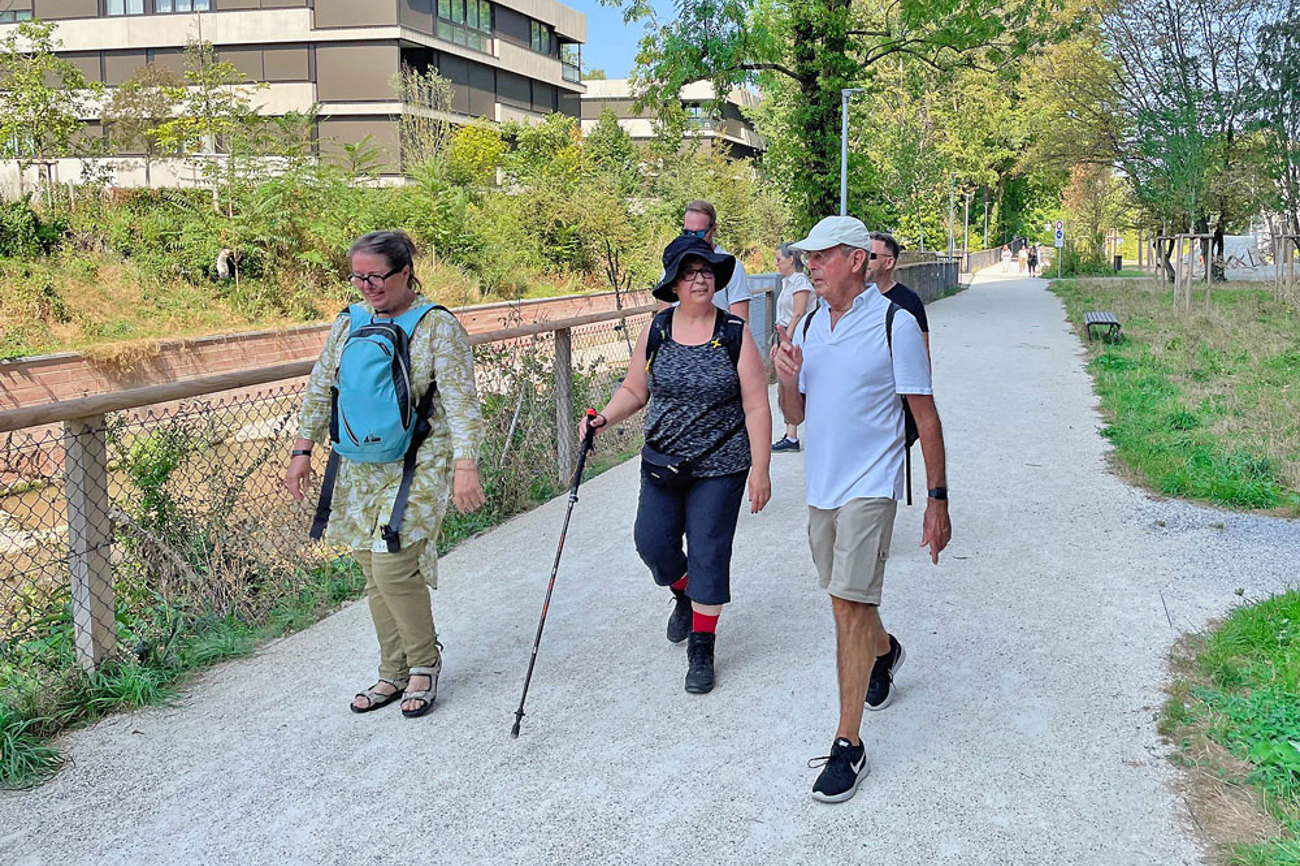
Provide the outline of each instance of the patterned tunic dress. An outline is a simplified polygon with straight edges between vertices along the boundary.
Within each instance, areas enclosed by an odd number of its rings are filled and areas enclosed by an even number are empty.
[[[436,539],[451,491],[454,460],[477,459],[482,439],[482,420],[475,384],[472,349],[466,331],[452,314],[433,309],[415,328],[410,341],[411,366],[419,400],[436,373],[437,388],[430,417],[432,431],[420,448],[401,534],[403,544],[428,541],[420,559],[420,569],[429,585],[436,587],[437,565]],[[402,475],[402,460],[386,463],[356,463],[343,458],[339,469],[327,537],[333,542],[355,548],[385,550],[380,530],[389,518]],[[350,329],[350,318],[345,312],[335,322],[309,378],[299,419],[299,437],[321,444],[329,443],[330,391],[340,355]],[[426,303],[425,298],[417,298],[413,305]]]

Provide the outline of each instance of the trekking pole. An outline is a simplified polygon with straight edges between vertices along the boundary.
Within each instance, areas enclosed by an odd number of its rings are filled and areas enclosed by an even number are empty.
[[[521,699],[511,731],[511,738],[518,738],[522,719],[525,714],[524,705],[533,672],[560,561],[574,504],[579,500],[577,495],[587,454],[591,450],[595,430],[590,423],[598,414],[594,408],[587,408],[586,415],[588,425],[580,450],[575,471],[569,493],[569,498],[559,538],[557,549],[546,592],[528,666]]]

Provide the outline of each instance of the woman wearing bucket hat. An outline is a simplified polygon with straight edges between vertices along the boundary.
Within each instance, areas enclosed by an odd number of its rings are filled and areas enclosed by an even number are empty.
[[[675,238],[663,252],[664,276],[652,293],[658,299],[679,304],[660,312],[640,334],[622,385],[591,423],[596,430],[622,421],[647,405],[639,503],[634,533],[637,550],[657,585],[669,587],[676,601],[666,629],[670,642],[689,640],[685,691],[705,694],[713,689],[715,632],[722,605],[730,601],[730,558],[741,501],[747,486],[752,513],[762,510],[771,495],[769,478],[771,420],[765,372],[759,351],[743,320],[713,306],[714,292],[728,282],[737,263],[732,255],[718,252],[702,239],[686,235]]]

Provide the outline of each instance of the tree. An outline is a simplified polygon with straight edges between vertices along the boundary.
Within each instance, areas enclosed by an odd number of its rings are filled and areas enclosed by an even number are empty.
[[[505,155],[506,146],[499,130],[482,123],[473,123],[459,128],[453,133],[447,155],[452,179],[462,184],[481,185],[493,181]]]
[[[1071,171],[1070,182],[1064,191],[1062,204],[1071,221],[1070,227],[1073,245],[1080,250],[1082,259],[1089,263],[1103,263],[1105,238],[1108,230],[1117,226],[1125,209],[1120,184],[1108,166],[1093,164],[1080,164]]]
[[[182,87],[181,81],[170,69],[149,64],[138,69],[132,77],[114,90],[104,111],[106,135],[116,153],[133,152],[141,153],[147,187],[152,187],[151,166],[161,151],[159,126],[171,119],[175,103],[174,96]]]
[[[660,25],[649,0],[603,0],[624,7],[626,19],[650,19],[637,61],[636,79],[641,104],[667,104],[691,81],[709,79],[720,96],[761,74],[765,92],[772,78],[790,82],[798,94],[790,106],[790,125],[805,151],[804,170],[791,181],[804,223],[838,210],[840,91],[861,79],[870,86],[873,67],[886,58],[905,54],[937,69],[977,66],[993,69],[1008,63],[1044,37],[1049,22],[1047,0],[1012,0],[994,5],[976,0],[871,0],[860,4],[839,0],[680,0],[676,19]]]
[[[583,80],[606,80],[607,78],[606,71],[601,68],[591,68],[582,76]]]
[[[390,82],[405,108],[401,116],[399,133],[401,152],[398,156],[403,168],[429,163],[441,157],[448,145],[452,134],[452,125],[444,118],[452,109],[453,90],[451,82],[439,75],[435,69],[420,70],[405,66]]]
[[[21,22],[0,41],[0,81],[3,85],[3,109],[0,113],[0,154],[17,160],[21,171],[25,171],[38,161],[54,159],[66,155],[75,136],[82,128],[80,117],[85,115],[91,99],[102,91],[102,85],[87,81],[79,69],[55,54],[63,43],[54,37],[55,24],[31,20]]]
[[[1266,163],[1270,176],[1276,179],[1275,195],[1271,197],[1277,208],[1285,214],[1290,234],[1300,233],[1300,14],[1293,12],[1288,18],[1260,27],[1257,69],[1250,88],[1256,127],[1264,132],[1266,143]]]
[[[631,194],[635,187],[640,156],[637,146],[628,133],[619,123],[616,114],[612,109],[606,108],[591,131],[584,136],[583,148],[589,162],[593,168],[613,179],[618,190],[623,194]]]
[[[245,75],[230,63],[219,59],[211,42],[191,40],[185,48],[185,70],[183,84],[168,91],[177,104],[178,114],[155,128],[154,133],[160,146],[167,151],[188,155],[200,165],[212,184],[214,210],[220,210],[221,169],[218,155],[223,148],[229,153],[232,148],[232,138],[248,131],[259,122],[245,87]],[[266,87],[263,82],[252,87]]]

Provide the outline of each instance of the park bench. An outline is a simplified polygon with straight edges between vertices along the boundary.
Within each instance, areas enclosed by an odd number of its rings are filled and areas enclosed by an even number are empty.
[[[1106,341],[1114,341],[1119,335],[1121,324],[1113,313],[1093,311],[1085,313],[1084,322],[1089,341],[1094,338],[1093,329],[1097,327],[1106,329],[1102,336]]]

